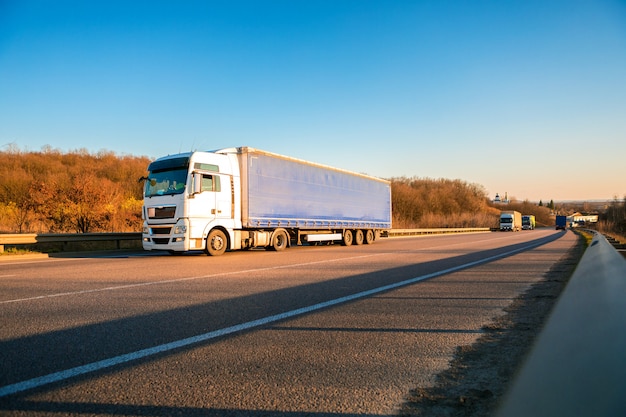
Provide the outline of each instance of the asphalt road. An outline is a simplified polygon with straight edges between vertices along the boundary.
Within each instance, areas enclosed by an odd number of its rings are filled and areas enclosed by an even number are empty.
[[[446,368],[457,346],[469,345],[479,337],[483,328],[520,294],[536,282],[577,242],[573,233],[548,229],[513,233],[490,233],[383,239],[371,245],[299,247],[278,253],[262,251],[236,252],[213,258],[200,254],[173,256],[157,253],[132,253],[0,262],[0,415],[57,416],[61,415],[160,416],[387,416],[396,414],[411,388],[430,386],[436,374]]]

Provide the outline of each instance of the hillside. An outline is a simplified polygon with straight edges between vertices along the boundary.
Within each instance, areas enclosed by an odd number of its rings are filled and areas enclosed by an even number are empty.
[[[121,155],[106,151],[91,154],[84,150],[62,153],[51,148],[46,148],[40,152],[24,152],[12,146],[7,152],[0,152],[0,233],[39,233],[136,232],[141,230],[142,183],[137,180],[146,174],[146,168],[150,162],[149,158]],[[392,186],[393,228],[472,227],[497,227],[500,208],[490,203],[486,190],[481,185],[467,183],[461,180],[418,178],[391,178]],[[536,215],[539,224],[553,224],[548,209],[527,203],[510,203],[506,208]]]
[[[22,152],[14,148],[6,152],[0,152],[0,232],[8,233],[47,232],[64,233],[141,231],[142,184],[137,180],[146,174],[146,168],[150,161],[145,157],[120,156],[110,152],[89,153],[83,150],[65,153],[49,148],[41,152]]]

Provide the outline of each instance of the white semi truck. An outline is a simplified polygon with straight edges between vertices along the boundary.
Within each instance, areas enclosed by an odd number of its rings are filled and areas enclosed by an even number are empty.
[[[372,243],[383,231],[391,228],[391,190],[389,181],[247,147],[237,147],[208,152],[190,152],[160,158],[149,164],[144,193],[142,242],[144,250],[165,250],[175,254],[190,251],[203,250],[210,255],[222,255],[225,251],[260,247],[280,251],[294,243],[337,241],[346,246],[353,244]]]
[[[520,231],[522,227],[522,216],[520,212],[514,211],[502,211],[500,217],[500,231]]]

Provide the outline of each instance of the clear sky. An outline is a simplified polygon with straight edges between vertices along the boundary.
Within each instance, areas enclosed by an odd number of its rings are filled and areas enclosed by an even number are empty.
[[[405,176],[458,179],[484,186],[492,198],[497,193],[531,201],[612,199],[626,196],[626,0],[495,0],[491,1],[397,0],[118,1],[114,0],[0,0],[0,150],[12,144],[29,151],[39,151],[47,145],[65,152],[84,148],[93,153],[103,150],[153,158],[182,151],[249,146],[385,178]]]

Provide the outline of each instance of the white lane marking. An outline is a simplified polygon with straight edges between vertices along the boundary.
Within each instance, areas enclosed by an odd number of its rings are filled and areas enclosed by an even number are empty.
[[[15,299],[0,301],[0,305],[5,304],[32,301],[60,297],[110,291],[146,286],[172,283],[225,276],[233,275],[242,273],[246,274],[284,268],[306,266],[318,264],[358,259],[377,256],[388,255],[388,253],[378,253],[374,254],[362,255],[357,256],[296,264],[283,265],[274,267],[262,268],[243,271],[239,271],[181,278],[167,280],[130,284],[93,289],[67,292]],[[408,250],[395,252],[395,254],[429,250],[464,245],[465,241],[459,243]],[[482,239],[474,243],[490,241],[495,239]],[[501,237],[494,240],[503,239]]]
[[[98,371],[147,357],[211,340],[217,338],[290,318],[351,301],[395,289],[429,279],[500,259],[516,253],[531,249],[539,246],[544,243],[536,243],[504,253],[443,270],[365,291],[282,313],[247,322],[183,339],[129,353],[61,371],[0,387],[0,397],[6,396],[54,383],[63,381],[78,376]]]
[[[375,254],[363,255],[353,257],[336,259],[319,261],[262,268],[240,271],[227,272],[198,276],[187,277],[167,280],[145,282],[141,283],[129,284],[92,289],[59,293],[50,294],[25,298],[0,301],[0,305],[5,304],[29,301],[45,299],[59,297],[92,293],[146,286],[173,283],[224,276],[240,274],[248,274],[258,272],[295,267],[307,266],[311,265],[358,259],[375,256],[388,255],[385,253],[379,253]]]

